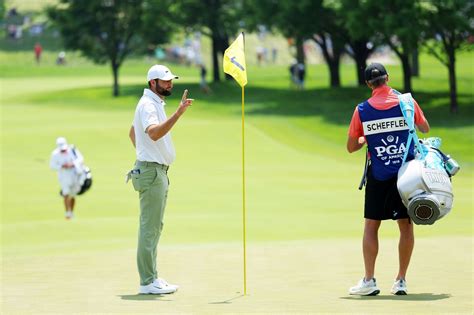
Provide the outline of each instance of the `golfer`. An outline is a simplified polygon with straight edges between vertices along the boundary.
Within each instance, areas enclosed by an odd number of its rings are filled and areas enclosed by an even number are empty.
[[[365,77],[366,83],[372,90],[372,97],[356,107],[350,124],[347,143],[347,150],[351,153],[360,149],[365,145],[368,145],[369,163],[365,195],[365,206],[364,213],[365,223],[363,239],[363,253],[365,268],[365,275],[356,286],[350,288],[349,293],[355,295],[377,295],[380,291],[377,286],[374,276],[376,259],[378,252],[378,231],[382,220],[392,219],[397,221],[400,233],[399,246],[399,269],[391,290],[394,295],[407,295],[406,275],[414,245],[414,239],[413,226],[410,221],[406,208],[402,202],[397,189],[397,173],[402,164],[404,151],[409,149],[408,160],[414,159],[414,146],[406,147],[409,128],[405,121],[399,105],[398,97],[399,93],[388,86],[388,74],[384,66],[378,63],[374,63],[365,68]],[[425,133],[429,131],[429,125],[418,105],[415,101],[415,124],[421,132]]]
[[[137,259],[138,270],[140,277],[140,286],[139,293],[144,294],[164,294],[176,292],[178,286],[167,283],[164,279],[158,278],[157,267],[157,246],[163,227],[163,220],[169,184],[167,174],[169,167],[175,159],[175,151],[172,141],[170,131],[194,100],[186,98],[189,91],[185,90],[177,110],[168,119],[164,109],[166,97],[171,95],[173,84],[173,79],[179,79],[164,65],[154,65],[148,70],[147,79],[149,88],[145,90],[136,108],[133,124],[129,133],[130,138],[136,150],[137,159],[134,168],[128,173],[128,179],[131,178],[135,190],[139,193],[140,209],[139,236],[138,240]]]

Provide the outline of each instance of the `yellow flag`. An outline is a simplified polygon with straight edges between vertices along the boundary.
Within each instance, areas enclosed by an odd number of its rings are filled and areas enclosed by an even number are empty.
[[[244,43],[244,36],[242,32],[231,45],[225,50],[223,64],[224,72],[232,76],[243,88],[247,83],[246,64],[245,60]]]

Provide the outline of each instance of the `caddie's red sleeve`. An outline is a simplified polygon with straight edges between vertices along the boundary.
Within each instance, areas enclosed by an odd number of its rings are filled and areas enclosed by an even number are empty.
[[[419,125],[425,122],[426,120],[426,119],[423,112],[416,101],[414,101],[415,107],[415,125]]]
[[[363,129],[358,110],[358,108],[356,107],[353,114],[350,124],[349,128],[348,135],[353,138],[358,138],[364,135],[363,133]]]

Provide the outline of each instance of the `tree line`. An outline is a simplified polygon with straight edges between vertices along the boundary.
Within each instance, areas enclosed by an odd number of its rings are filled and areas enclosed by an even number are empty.
[[[419,51],[425,51],[434,56],[447,68],[451,102],[450,111],[454,113],[458,112],[456,78],[456,52],[472,49],[474,38],[474,2],[470,0],[300,0],[106,0],[95,1],[60,0],[59,4],[47,8],[48,17],[60,31],[66,48],[81,51],[83,55],[97,63],[109,63],[114,77],[113,96],[119,96],[119,69],[125,59],[132,53],[142,53],[148,45],[161,45],[169,42],[173,34],[185,30],[199,31],[211,39],[212,47],[213,81],[220,81],[221,75],[218,61],[229,44],[229,40],[241,30],[256,31],[261,24],[295,41],[297,62],[305,63],[303,43],[311,39],[320,47],[328,69],[331,88],[340,86],[340,59],[345,53],[354,59],[359,86],[365,84],[363,72],[372,53],[380,46],[389,46],[398,58],[402,66],[404,91],[412,91],[411,79],[418,74],[417,59]]]

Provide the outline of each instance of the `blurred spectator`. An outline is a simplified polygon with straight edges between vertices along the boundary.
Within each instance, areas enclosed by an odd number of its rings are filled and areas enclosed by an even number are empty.
[[[34,47],[34,50],[36,62],[38,64],[40,64],[42,51],[43,50],[42,47],[39,42],[37,42]]]
[[[202,63],[201,43],[201,33],[199,32],[195,32],[194,34],[194,38],[192,42],[192,46],[191,46],[195,54],[195,62],[199,64],[200,63]]]
[[[190,37],[188,35],[184,40],[183,46],[185,47],[183,48],[191,47],[192,43],[192,41]]]
[[[257,63],[260,67],[261,66],[264,56],[264,48],[261,46],[257,46],[256,49],[257,59]]]
[[[15,39],[17,26],[13,24],[9,24],[7,27],[7,34],[8,38],[13,39]]]
[[[297,87],[302,90],[304,89],[304,84],[306,72],[305,69],[305,65],[302,63],[298,63],[297,66]]]
[[[195,32],[192,40],[189,49],[191,49],[193,53],[193,62],[198,65],[203,64],[201,46],[201,37],[202,37],[200,32]]]
[[[272,63],[275,64],[277,60],[278,51],[276,47],[272,47]]]
[[[293,87],[293,86],[297,86],[297,62],[296,60],[292,60],[292,62],[289,68],[291,82],[290,86]]]
[[[63,51],[61,51],[61,53],[60,51],[56,60],[56,64],[59,65],[65,65],[66,63],[66,53]]]
[[[42,34],[43,30],[43,25],[41,24],[33,24],[30,28],[29,30],[29,34],[32,36],[38,36]]]
[[[265,47],[263,47],[263,60],[264,62],[268,62],[268,49]]]
[[[185,64],[188,66],[192,66],[190,65],[194,64],[196,55],[192,47],[186,47],[185,50]]]
[[[9,10],[4,20],[2,20],[2,24],[6,25],[6,30],[7,30],[6,34],[7,38],[13,39],[17,39],[21,38],[23,34],[22,33],[23,29],[22,28],[24,20],[23,16],[21,16],[18,12],[16,8],[13,8]]]
[[[159,60],[163,60],[166,56],[166,55],[163,49],[161,48],[156,48],[155,51],[155,58]]]
[[[202,91],[206,94],[212,93],[208,85],[206,80],[207,70],[204,64],[202,62],[200,65],[199,63],[200,73],[200,87]]]
[[[304,89],[304,84],[306,71],[305,70],[305,66],[303,63],[299,63],[295,60],[294,59],[289,69],[291,77],[291,82],[293,87],[294,86],[300,90]]]
[[[8,12],[7,17],[14,17],[18,15],[18,13],[16,9],[17,8],[11,8]]]
[[[171,60],[175,62],[182,63],[184,59],[184,50],[179,46],[174,46],[170,48],[170,53],[167,55],[171,56]]]
[[[19,39],[22,38],[23,32],[22,34],[23,30],[21,26],[17,26],[16,28],[15,39]]]
[[[260,41],[264,41],[266,37],[268,31],[267,30],[266,26],[262,24],[257,26],[258,32],[258,37]]]

